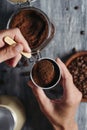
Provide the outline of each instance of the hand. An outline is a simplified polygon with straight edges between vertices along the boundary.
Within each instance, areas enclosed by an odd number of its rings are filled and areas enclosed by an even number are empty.
[[[12,29],[0,31],[0,63],[4,61],[8,61],[7,62],[10,66],[15,67],[20,59],[21,59],[21,54],[19,54],[23,51],[27,52],[31,52],[31,51],[26,40],[25,40],[23,36],[18,28],[14,28],[16,29]],[[17,44],[10,46],[6,47],[4,40],[5,35],[6,36],[8,36],[15,40]]]
[[[55,100],[51,100],[47,97],[42,89],[35,86],[34,85],[30,80],[28,84],[31,88],[32,88],[33,92],[36,97],[42,111],[46,116],[49,120],[53,126],[54,130],[76,130],[78,129],[77,125],[75,121],[75,117],[76,111],[78,107],[81,100],[82,96],[81,92],[77,89],[73,82],[72,76],[71,75],[62,61],[59,60],[61,59],[57,59],[57,62],[60,67],[61,71],[62,79],[61,78],[61,83],[63,87],[64,91],[63,97],[61,99]]]

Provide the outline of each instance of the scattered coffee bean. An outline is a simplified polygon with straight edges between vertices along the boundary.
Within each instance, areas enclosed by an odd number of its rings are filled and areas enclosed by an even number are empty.
[[[85,33],[85,31],[81,30],[80,33],[82,35],[86,34]]]
[[[77,10],[79,9],[79,6],[75,6],[74,9]]]
[[[70,10],[69,9],[69,7],[66,7],[66,11]]]

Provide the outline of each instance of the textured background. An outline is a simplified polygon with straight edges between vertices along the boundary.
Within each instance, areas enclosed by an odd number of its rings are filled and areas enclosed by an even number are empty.
[[[87,50],[87,0],[38,0],[32,5],[39,8],[45,12],[49,17],[52,23],[55,25],[56,31],[55,35],[53,39],[47,47],[41,52],[43,57],[44,56],[49,56],[50,58],[54,58],[59,57],[62,59],[66,58],[66,57],[72,53],[72,48],[76,48],[77,51],[82,50]],[[18,67],[14,69],[7,67],[4,63],[0,65],[0,94],[11,95],[17,96],[23,103],[24,104],[27,115],[27,120],[23,130],[51,130],[51,127],[49,123],[42,113],[41,113],[38,105],[32,93],[31,89],[27,87],[27,84],[28,76],[25,77],[25,72],[29,71],[31,69],[31,65],[28,67]],[[7,22],[10,16],[18,7],[13,5],[12,5],[5,0],[0,0],[0,29],[5,29],[7,24]],[[77,112],[76,119],[78,123],[79,129],[80,130],[87,130],[87,104],[85,103],[81,103],[79,108]]]

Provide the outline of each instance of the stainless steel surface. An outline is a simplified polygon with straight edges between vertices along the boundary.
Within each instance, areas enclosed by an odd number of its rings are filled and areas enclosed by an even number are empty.
[[[77,51],[82,50],[87,50],[87,0],[38,0],[35,2],[31,4],[34,4],[32,5],[41,9],[48,15],[50,19],[54,24],[56,28],[56,32],[55,36],[48,46],[41,52],[42,56],[46,56],[52,58],[60,57],[61,59],[65,59],[66,56],[71,54],[72,48],[76,48]],[[31,90],[27,85],[27,81],[29,77],[27,76],[27,79],[25,79],[25,75],[29,75],[29,71],[32,65],[29,65],[29,67],[22,68],[17,68],[13,69],[8,67],[4,64],[0,64],[0,94],[14,95],[18,97],[23,103],[26,109],[27,115],[27,121],[25,126],[22,130],[48,130],[52,128],[47,120],[40,111],[37,102],[34,97]],[[0,3],[0,29],[5,29],[8,20],[12,13],[17,10],[18,7],[12,5],[5,0],[1,0]],[[76,115],[76,119],[78,123],[79,129],[80,130],[87,130],[87,104],[85,103],[81,103]]]

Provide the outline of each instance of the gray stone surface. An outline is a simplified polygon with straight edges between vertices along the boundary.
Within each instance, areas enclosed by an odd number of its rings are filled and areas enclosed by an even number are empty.
[[[38,0],[32,5],[41,9],[47,14],[54,25],[55,25],[56,31],[55,35],[53,39],[47,47],[43,50],[42,51],[42,56],[47,56],[53,58],[59,57],[63,59],[68,55],[70,55],[73,48],[76,48],[77,51],[82,50],[87,50],[87,0]],[[24,104],[27,115],[27,120],[23,130],[51,130],[51,127],[49,123],[44,116],[40,111],[39,107],[35,98],[32,93],[31,89],[27,87],[27,85],[28,75],[26,78],[23,74],[23,72],[27,72],[31,69],[31,65],[28,66],[30,67],[22,67],[13,69],[8,67],[7,67],[4,63],[0,65],[0,94],[13,95],[18,97],[23,103]],[[7,24],[7,22],[10,16],[18,7],[12,5],[5,0],[0,0],[0,29],[5,29]],[[77,112],[76,119],[78,123],[79,129],[80,130],[87,130],[87,104],[82,102]],[[83,35],[79,32],[84,31],[84,35]]]

